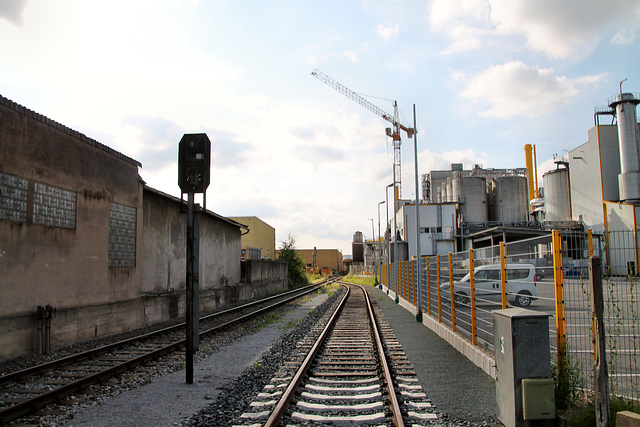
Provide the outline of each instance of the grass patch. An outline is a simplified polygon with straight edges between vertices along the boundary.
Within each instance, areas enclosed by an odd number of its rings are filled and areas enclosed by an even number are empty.
[[[347,275],[341,280],[348,282],[362,285],[367,286],[375,286],[375,276],[357,276]]]
[[[321,281],[325,279],[326,278],[319,274],[314,274],[306,273],[308,279],[311,284],[314,284]]]
[[[327,293],[329,297],[333,295],[340,287],[340,285],[336,283],[332,283],[334,284],[323,285],[320,292]]]
[[[265,327],[269,326],[279,321],[283,314],[284,313],[268,313],[260,319],[255,322],[254,323],[251,328],[251,332],[254,333],[260,330]]]

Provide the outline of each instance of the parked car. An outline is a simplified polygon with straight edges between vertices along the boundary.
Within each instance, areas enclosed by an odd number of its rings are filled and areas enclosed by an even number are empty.
[[[538,296],[538,292],[536,284],[536,270],[534,265],[530,264],[509,264],[506,266],[507,272],[507,289],[508,299],[510,303],[523,307],[528,307]],[[501,266],[498,264],[480,266],[474,269],[474,279],[476,300],[493,301],[501,301],[502,296],[501,281]],[[459,281],[454,282],[454,295],[455,301],[464,304],[468,304],[470,300],[470,274],[468,273]],[[445,292],[450,292],[450,287],[448,283],[441,286],[441,291]]]

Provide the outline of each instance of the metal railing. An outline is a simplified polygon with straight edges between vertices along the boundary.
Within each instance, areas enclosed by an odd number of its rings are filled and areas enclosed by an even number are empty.
[[[549,329],[552,359],[556,363],[561,358],[581,373],[584,387],[588,389],[593,386],[593,369],[596,352],[593,320],[589,292],[588,259],[592,256],[601,257],[605,274],[603,279],[607,338],[607,353],[610,376],[610,388],[613,394],[640,400],[640,298],[638,250],[640,243],[636,232],[612,232],[601,234],[553,231],[552,235],[449,254],[423,257],[420,279],[422,292],[417,292],[416,259],[382,266],[380,282],[399,297],[418,308],[417,294],[421,295],[420,307],[424,313],[489,353],[494,353],[493,310],[523,305],[532,310],[550,314]],[[525,277],[516,269],[520,265],[535,269],[534,277]],[[391,278],[387,282],[387,270]]]

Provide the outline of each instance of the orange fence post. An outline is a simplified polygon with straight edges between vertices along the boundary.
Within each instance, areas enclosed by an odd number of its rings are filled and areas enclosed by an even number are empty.
[[[506,309],[508,305],[507,295],[508,291],[507,271],[506,264],[507,264],[506,259],[506,248],[504,242],[500,242],[500,253],[501,275],[501,284],[502,304],[502,308]]]
[[[411,279],[411,288],[409,296],[410,301],[415,307],[415,281],[414,266],[414,262],[413,258],[410,262],[410,270],[409,268]]]
[[[473,251],[472,247],[469,250],[469,259],[470,281],[470,298],[471,310],[471,314],[472,342],[473,345],[477,345],[477,323],[476,314],[475,291],[474,264]]]
[[[440,256],[438,253],[437,258],[437,294],[438,316],[438,321],[440,322],[442,321],[441,310],[441,291],[440,286],[441,282],[440,263]]]
[[[448,255],[448,261],[449,273],[450,285],[451,311],[452,331],[456,333],[455,305],[454,300],[454,289],[453,278],[452,259],[452,255],[451,251]]]
[[[556,314],[556,327],[557,341],[558,361],[559,373],[563,373],[566,365],[566,342],[565,319],[564,285],[563,282],[563,263],[561,235],[559,230],[554,230],[552,236],[554,275],[555,292]]]
[[[597,343],[596,330],[596,322],[595,315],[592,309],[592,337],[593,349],[594,363],[598,361]],[[592,229],[588,229],[588,244],[589,258],[591,259],[593,256],[593,240]]]
[[[426,282],[427,302],[427,307],[428,315],[431,315],[431,307],[430,286],[430,273],[429,262],[429,258],[427,255],[426,260],[426,278],[427,278]]]

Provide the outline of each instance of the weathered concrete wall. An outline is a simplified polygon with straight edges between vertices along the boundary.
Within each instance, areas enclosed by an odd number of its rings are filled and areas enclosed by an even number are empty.
[[[37,306],[49,304],[58,310],[60,320],[68,310],[84,306],[98,306],[109,303],[126,302],[139,297],[141,280],[140,269],[134,267],[109,267],[109,242],[111,202],[133,208],[138,214],[142,207],[142,189],[137,170],[138,163],[72,130],[0,97],[0,168],[4,181],[3,185],[5,201],[15,189],[10,189],[6,181],[19,182],[24,186],[24,199],[13,217],[11,209],[3,208],[0,229],[0,358],[21,349],[29,351],[35,347],[26,344],[34,342]],[[141,215],[135,217],[135,261],[140,258]],[[69,341],[55,334],[52,338],[53,347]],[[55,221],[46,225],[38,223],[44,214]],[[52,192],[52,186],[59,195],[38,193],[43,187]],[[66,229],[55,222],[59,219],[66,221]],[[66,201],[59,198],[60,191],[67,195]],[[43,214],[43,202],[48,204]]]
[[[186,213],[181,213],[180,200],[150,188],[144,188],[144,214],[143,217],[144,241],[141,258],[143,286],[142,293],[161,293],[185,290],[186,270]],[[240,283],[240,252],[241,248],[240,229],[235,223],[210,212],[200,214],[200,289],[218,288],[228,285],[236,285]]]
[[[242,262],[242,279],[245,283],[258,285],[271,284],[281,286],[286,289],[288,278],[288,263],[280,261],[256,260],[247,260]]]

